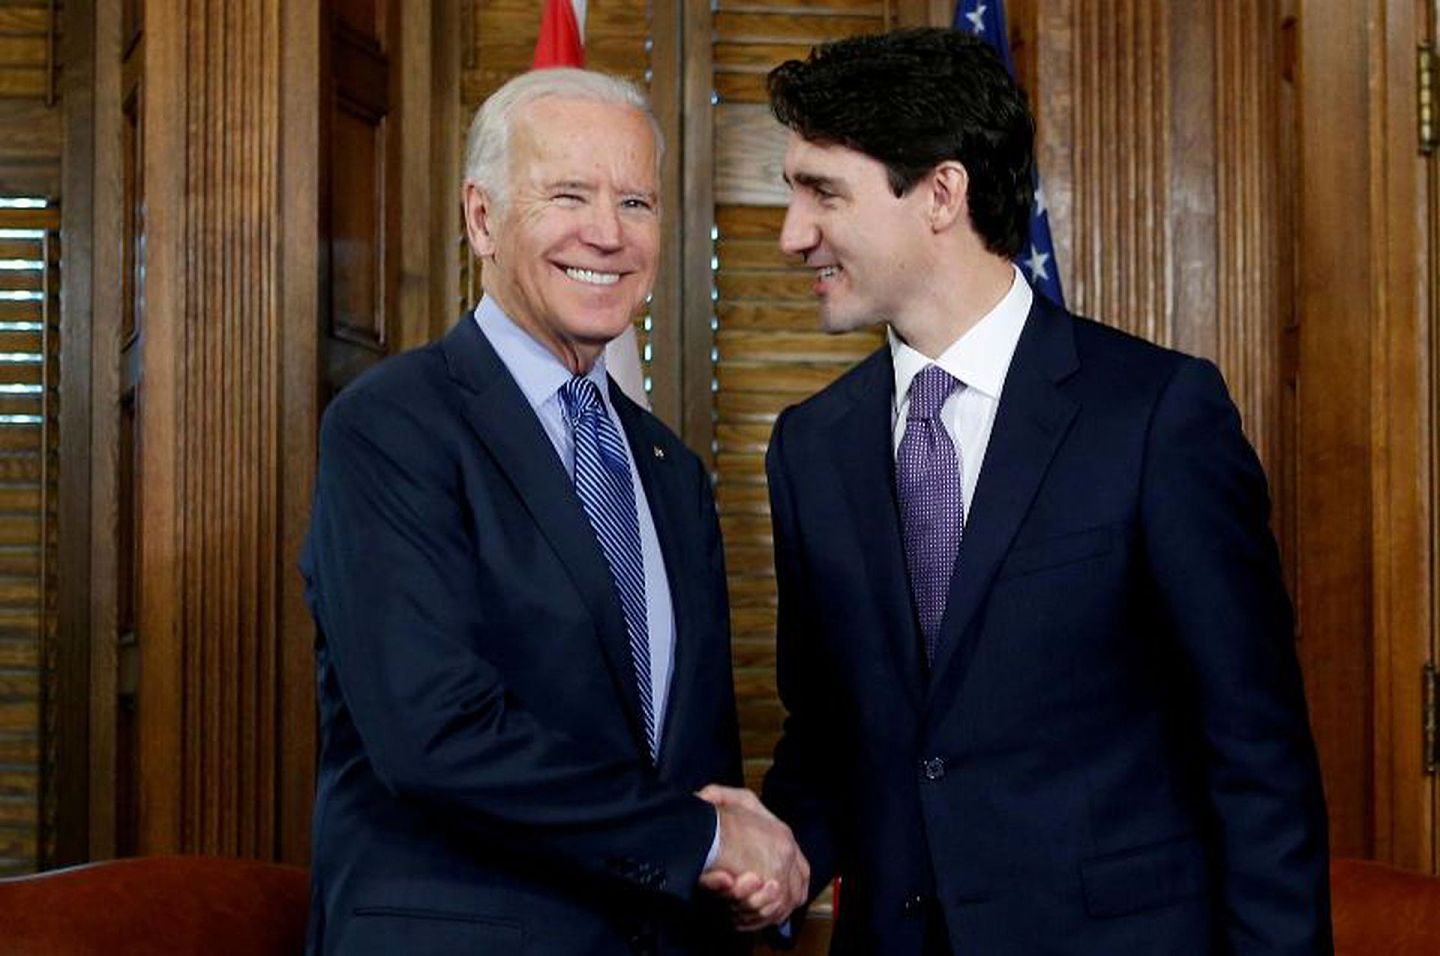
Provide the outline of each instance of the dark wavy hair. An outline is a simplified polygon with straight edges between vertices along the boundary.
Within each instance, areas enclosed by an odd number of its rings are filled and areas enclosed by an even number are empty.
[[[1025,244],[1033,200],[1034,122],[1023,96],[993,48],[977,37],[949,29],[921,28],[843,39],[816,47],[805,61],[790,60],[771,70],[766,83],[776,119],[807,140],[844,146],[871,156],[886,166],[890,187],[899,198],[942,161],[955,160],[963,164],[969,177],[968,202],[971,224],[990,252],[1012,259]]]

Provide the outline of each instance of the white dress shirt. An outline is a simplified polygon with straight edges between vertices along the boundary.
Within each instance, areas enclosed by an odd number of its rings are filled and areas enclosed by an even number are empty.
[[[1011,287],[999,303],[933,361],[907,344],[890,328],[887,332],[896,380],[892,397],[892,453],[897,453],[906,428],[911,382],[921,369],[933,363],[962,383],[943,403],[940,415],[942,424],[954,444],[959,457],[965,516],[968,520],[1007,373],[1033,301],[1033,292],[1017,267]]]

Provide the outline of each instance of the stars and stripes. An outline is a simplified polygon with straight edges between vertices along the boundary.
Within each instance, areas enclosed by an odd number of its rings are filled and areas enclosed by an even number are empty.
[[[1015,259],[1034,289],[1059,305],[1065,305],[1048,217],[1048,209],[1037,169],[1035,176],[1035,202],[1032,210],[1026,247]],[[1014,75],[1014,64],[1009,45],[1002,0],[957,0],[953,28],[982,37],[999,53],[1007,69]]]

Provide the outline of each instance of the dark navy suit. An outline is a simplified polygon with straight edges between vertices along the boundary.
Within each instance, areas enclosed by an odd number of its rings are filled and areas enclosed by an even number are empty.
[[[562,463],[523,394],[468,314],[443,341],[386,361],[341,393],[325,414],[312,525],[302,564],[320,633],[317,654],[321,739],[314,840],[311,952],[330,954],[522,954],[529,955],[725,952],[735,944],[722,907],[694,894],[715,830],[715,812],[691,794],[707,782],[739,783],[741,776],[721,541],[707,474],[676,437],[612,386],[611,392],[652,511],[670,583],[676,627],[674,667],[658,768],[648,757],[622,613],[600,548]]]
[[[933,667],[926,664],[908,588],[894,493],[891,358],[884,348],[818,395],[780,416],[768,455],[779,589],[778,680],[789,717],[763,797],[793,828],[813,867],[814,889],[843,874],[833,952],[910,956],[922,952],[1119,956],[1229,953],[1310,954],[1330,952],[1325,809],[1261,470],[1215,367],[1068,314],[1037,297],[1010,366],[957,561]]]

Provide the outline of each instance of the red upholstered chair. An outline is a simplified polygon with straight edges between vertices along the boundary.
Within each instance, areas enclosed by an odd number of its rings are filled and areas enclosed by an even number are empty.
[[[1435,956],[1440,953],[1440,877],[1424,875],[1369,861],[1337,859],[1331,865],[1333,919],[1336,939],[1336,956]]]
[[[303,953],[308,907],[308,878],[304,869],[248,861],[198,857],[145,857],[90,864],[35,875],[0,880],[0,952],[9,956],[134,956],[141,954],[204,954],[208,956],[277,956]]]

